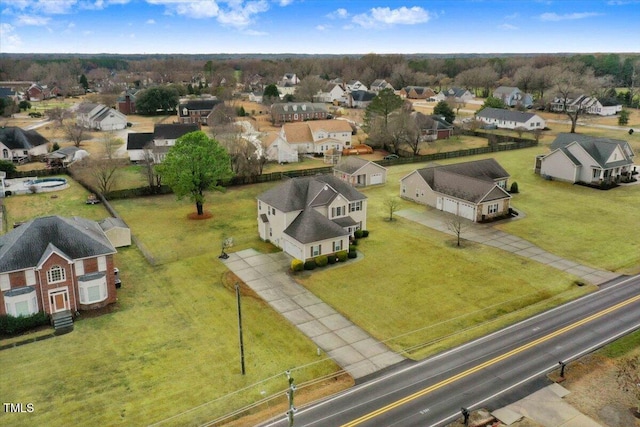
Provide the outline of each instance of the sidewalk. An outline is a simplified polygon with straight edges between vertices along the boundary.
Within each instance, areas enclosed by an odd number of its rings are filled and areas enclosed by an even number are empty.
[[[595,269],[558,256],[544,250],[524,239],[496,229],[489,224],[478,224],[464,219],[466,227],[461,236],[463,239],[495,247],[533,260],[577,276],[592,284],[598,285],[619,277],[618,274],[607,271]],[[431,228],[453,235],[448,228],[447,222],[449,218],[448,214],[423,207],[422,209],[408,209],[399,211],[394,214]]]
[[[281,314],[307,336],[332,359],[355,379],[360,378],[403,361],[403,357],[393,352],[383,344],[379,342],[296,282],[287,273],[291,258],[283,252],[268,254],[262,254],[252,249],[229,254],[229,258],[223,261],[226,266],[273,308]]]

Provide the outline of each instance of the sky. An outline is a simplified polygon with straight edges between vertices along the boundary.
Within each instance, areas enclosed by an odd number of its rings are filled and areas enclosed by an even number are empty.
[[[336,54],[487,53],[537,53],[640,52],[640,0],[512,0],[508,1],[482,0],[248,0],[0,0],[0,53],[59,53],[170,54],[261,53]]]

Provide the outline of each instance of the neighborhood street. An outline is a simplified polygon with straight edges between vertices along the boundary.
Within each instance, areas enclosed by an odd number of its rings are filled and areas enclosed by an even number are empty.
[[[442,426],[461,417],[460,408],[474,409],[487,408],[497,417],[516,419],[518,405],[506,406],[550,384],[543,375],[559,367],[559,362],[568,363],[640,327],[640,276],[617,279],[603,286],[596,292],[464,345],[409,366],[401,365],[394,370],[321,402],[298,410],[295,415],[295,425],[316,426]],[[527,414],[528,417],[540,417],[555,420],[543,425],[598,425],[591,421],[580,423],[580,414],[558,413],[555,401],[537,407],[538,414]],[[264,424],[264,426],[286,426],[288,421],[282,417]]]

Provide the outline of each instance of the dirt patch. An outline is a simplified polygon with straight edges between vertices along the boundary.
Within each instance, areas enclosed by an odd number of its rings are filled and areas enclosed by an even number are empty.
[[[209,219],[213,217],[212,213],[209,211],[204,211],[202,215],[198,215],[197,212],[193,212],[187,215],[187,218],[191,220],[204,220]]]

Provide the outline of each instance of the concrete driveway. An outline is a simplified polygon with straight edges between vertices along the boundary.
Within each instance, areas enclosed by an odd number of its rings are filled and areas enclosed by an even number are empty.
[[[462,218],[465,225],[461,235],[463,239],[495,247],[533,260],[577,276],[589,283],[598,285],[619,277],[618,274],[589,267],[553,254],[542,249],[524,239],[496,229],[490,224],[479,224]],[[448,223],[453,215],[429,208],[423,207],[403,210],[396,212],[395,215],[405,218],[423,225],[449,234],[454,235],[448,228]]]

